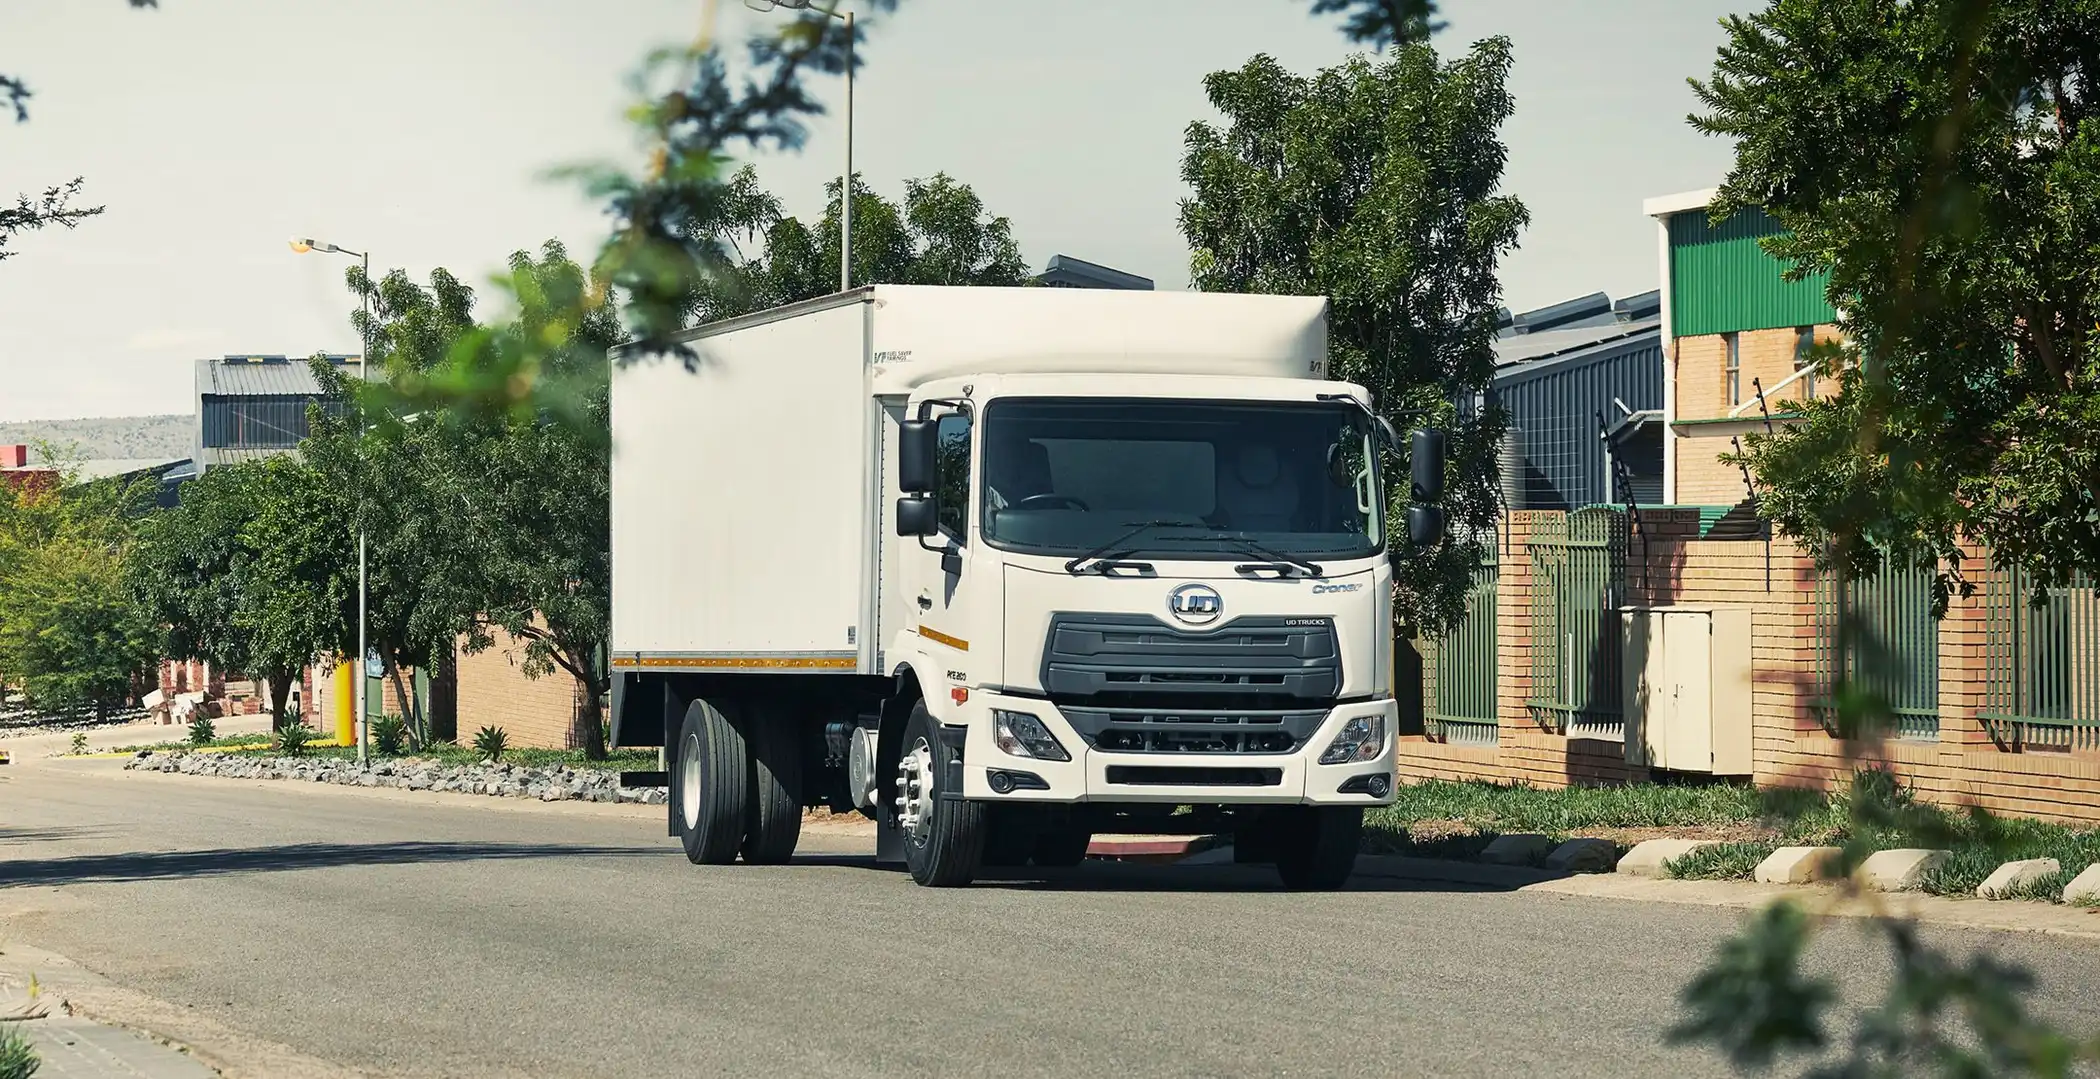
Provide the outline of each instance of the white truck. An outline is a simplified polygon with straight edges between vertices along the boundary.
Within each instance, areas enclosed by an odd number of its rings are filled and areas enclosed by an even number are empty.
[[[1324,298],[1032,288],[874,286],[695,328],[682,335],[696,358],[623,364],[612,378],[612,739],[617,746],[663,746],[663,770],[630,775],[630,784],[669,786],[668,827],[694,863],[782,862],[794,852],[805,806],[862,812],[878,821],[878,861],[903,862],[921,885],[965,885],[985,866],[1073,865],[1097,833],[1232,833],[1238,860],[1273,863],[1289,887],[1337,888],[1352,871],[1365,808],[1392,801],[1396,721],[1389,558],[1380,462],[1394,435],[1359,386],[1328,380]]]

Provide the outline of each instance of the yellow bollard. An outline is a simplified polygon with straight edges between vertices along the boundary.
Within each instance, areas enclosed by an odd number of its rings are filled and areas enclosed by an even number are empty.
[[[353,673],[354,664],[347,659],[340,659],[332,670],[334,686],[332,703],[335,723],[335,739],[337,744],[346,746],[355,744]]]

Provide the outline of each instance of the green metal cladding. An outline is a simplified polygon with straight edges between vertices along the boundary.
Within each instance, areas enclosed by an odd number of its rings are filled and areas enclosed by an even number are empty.
[[[1758,240],[1784,231],[1778,223],[1759,210],[1742,210],[1717,227],[1709,225],[1707,213],[1702,209],[1672,214],[1668,220],[1671,271],[1672,333],[1677,337],[1831,323],[1836,315],[1826,299],[1827,274],[1818,274],[1796,283],[1783,279],[1784,265],[1761,249]]]

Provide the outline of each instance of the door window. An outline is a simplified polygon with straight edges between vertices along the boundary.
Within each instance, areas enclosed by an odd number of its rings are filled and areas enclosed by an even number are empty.
[[[936,487],[935,492],[937,521],[941,531],[959,544],[966,543],[970,506],[970,454],[971,418],[968,413],[958,412],[942,416],[937,423]]]

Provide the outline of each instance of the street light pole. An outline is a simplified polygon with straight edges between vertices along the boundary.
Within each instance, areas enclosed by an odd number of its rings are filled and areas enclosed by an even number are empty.
[[[845,137],[844,171],[842,177],[841,237],[840,292],[851,289],[851,202],[853,191],[853,103],[855,26],[853,12],[845,12],[846,40],[845,96],[844,101]]]
[[[758,12],[769,12],[782,7],[794,10],[814,10],[845,22],[846,35],[844,168],[841,187],[841,231],[840,292],[852,288],[851,255],[851,200],[853,192],[853,114],[855,15],[849,10],[842,13],[831,7],[816,7],[814,0],[745,0],[746,6]]]
[[[353,693],[358,767],[362,769],[368,767],[367,671],[363,670],[369,647],[367,641],[367,538],[360,520],[356,527],[358,563],[357,616],[358,654],[354,661]],[[361,292],[361,349],[359,361],[360,381],[369,381],[368,359],[371,349],[369,252],[353,251],[309,238],[295,238],[289,242],[295,253],[336,253],[355,256],[361,260],[364,282]]]

